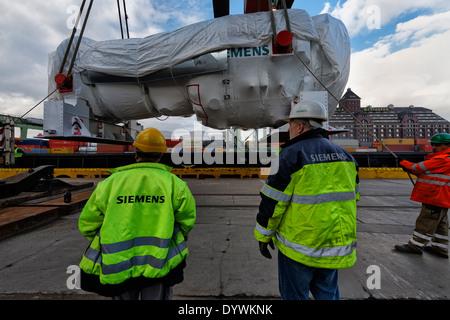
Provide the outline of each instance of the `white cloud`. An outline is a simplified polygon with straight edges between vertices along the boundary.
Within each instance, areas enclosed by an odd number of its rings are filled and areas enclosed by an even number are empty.
[[[49,1],[12,1],[0,0],[0,7],[0,63],[0,101],[2,108],[1,112],[14,115],[22,115],[47,94],[47,55],[60,41],[70,33],[65,24],[66,16],[65,9],[72,1],[60,1],[60,6],[56,6]],[[34,111],[32,115],[42,117],[42,108],[39,115]]]
[[[47,74],[48,54],[54,51],[60,43],[71,35],[72,30],[71,26],[78,11],[73,11],[82,4],[80,0],[24,0],[18,1],[0,0],[0,94],[1,112],[17,116],[22,115],[47,95],[48,78]],[[158,32],[171,31],[182,26],[212,17],[212,9],[210,0],[192,1],[134,0],[126,2],[129,28],[131,37],[144,37]],[[94,1],[84,36],[98,41],[112,39],[117,39],[121,37],[117,5],[115,0]],[[42,118],[42,105],[28,115]],[[89,2],[88,0],[83,13],[86,13]],[[122,18],[124,18],[124,13],[122,8]]]
[[[379,6],[381,27],[403,14],[425,9],[432,13],[397,25],[396,32],[379,40],[375,45],[365,50],[353,53],[349,86],[363,98],[363,103],[382,106],[392,103],[397,106],[413,105],[428,107],[450,120],[450,113],[447,101],[450,101],[450,64],[446,55],[450,50],[450,12],[450,2],[446,0],[348,0],[333,7],[327,3],[323,11],[328,12],[343,20],[352,36],[367,32],[367,23],[371,13],[366,10],[371,6]],[[0,0],[0,96],[1,113],[5,113],[20,116],[26,112],[47,94],[47,64],[48,54],[56,49],[59,43],[70,36],[72,30],[67,27],[67,21],[72,15],[66,11],[71,6],[80,6],[81,0],[24,0],[18,1]],[[168,31],[212,17],[212,2],[208,0],[169,1],[165,0],[135,0],[126,2],[131,37],[143,37],[159,32]],[[95,1],[84,36],[97,40],[120,39],[120,32],[116,1],[112,0]],[[183,127],[192,128],[192,118],[170,118],[166,121],[142,120],[145,125],[153,125],[162,129]],[[42,118],[43,105],[32,111],[28,116]]]
[[[439,13],[432,15],[420,16],[407,22],[399,23],[396,28],[395,41],[401,43],[411,40],[413,46],[415,41],[421,41],[425,37],[435,34],[441,33],[450,30],[450,11]]]
[[[205,20],[209,17],[213,17],[208,13],[212,13],[212,8],[208,8],[211,4],[210,0],[184,1],[159,1],[139,0],[127,1],[127,12],[129,17],[130,37],[144,37],[149,35],[166,31],[170,31],[190,24]],[[116,20],[118,20],[116,11]],[[171,28],[168,30],[167,27]]]
[[[331,7],[330,3],[326,3],[321,13],[328,13],[343,21],[349,32],[350,36],[355,36],[361,33],[368,32],[374,27],[373,23],[379,19],[381,28],[393,20],[393,19],[408,13],[414,12],[418,10],[430,10],[433,12],[437,12],[450,9],[450,2],[447,0],[402,0],[398,1],[386,0],[346,0],[343,4],[339,1],[335,7]]]
[[[431,15],[421,16],[409,21],[397,25],[396,33],[382,38],[372,47],[352,54],[350,79],[348,84],[357,94],[361,96],[363,105],[386,106],[391,103],[398,107],[411,105],[427,107],[450,121],[450,110],[449,106],[450,96],[450,62],[447,55],[450,50],[450,11]]]

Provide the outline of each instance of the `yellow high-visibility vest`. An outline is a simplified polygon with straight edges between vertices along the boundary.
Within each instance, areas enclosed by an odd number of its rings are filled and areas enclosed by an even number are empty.
[[[339,269],[351,267],[356,261],[356,203],[359,199],[357,163],[350,154],[344,149],[323,138],[317,130],[305,133],[291,140],[283,146],[276,162],[277,168],[271,168],[272,172],[261,191],[262,199],[254,232],[257,240],[263,242],[268,242],[272,239],[277,247],[283,254],[292,259],[308,266],[322,268]]]
[[[131,278],[162,278],[179,265],[188,255],[185,238],[193,227],[196,217],[195,201],[185,182],[171,173],[171,168],[162,164],[144,162],[117,168],[111,171],[112,175],[99,183],[84,208],[79,219],[79,228],[82,234],[91,241],[90,245],[83,256],[80,265],[81,270],[88,275],[98,276],[102,285],[118,285]]]

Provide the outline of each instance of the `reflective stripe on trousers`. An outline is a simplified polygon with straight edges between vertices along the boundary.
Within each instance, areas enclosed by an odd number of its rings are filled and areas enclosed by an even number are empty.
[[[409,245],[418,250],[422,250],[426,245],[430,243],[432,247],[438,248],[442,253],[448,253],[448,220],[447,215],[448,209],[429,205],[423,203],[421,211],[417,219],[413,235],[409,241]]]

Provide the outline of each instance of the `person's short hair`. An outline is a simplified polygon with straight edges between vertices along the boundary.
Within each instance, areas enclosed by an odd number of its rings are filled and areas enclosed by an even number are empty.
[[[136,153],[137,155],[142,161],[147,162],[155,162],[159,161],[162,155],[162,153],[154,152],[144,152],[137,148],[136,149]]]
[[[294,119],[290,119],[298,123],[302,123],[305,127],[305,128],[309,130],[310,129],[314,129],[315,127],[310,123],[310,119],[298,118],[292,118]]]

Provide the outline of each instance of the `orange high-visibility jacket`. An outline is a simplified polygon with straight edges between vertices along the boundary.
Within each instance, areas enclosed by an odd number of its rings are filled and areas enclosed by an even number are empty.
[[[447,149],[440,152],[430,154],[425,157],[425,161],[418,163],[414,163],[404,160],[399,163],[418,177],[411,195],[411,200],[446,208],[450,208],[450,149]]]

